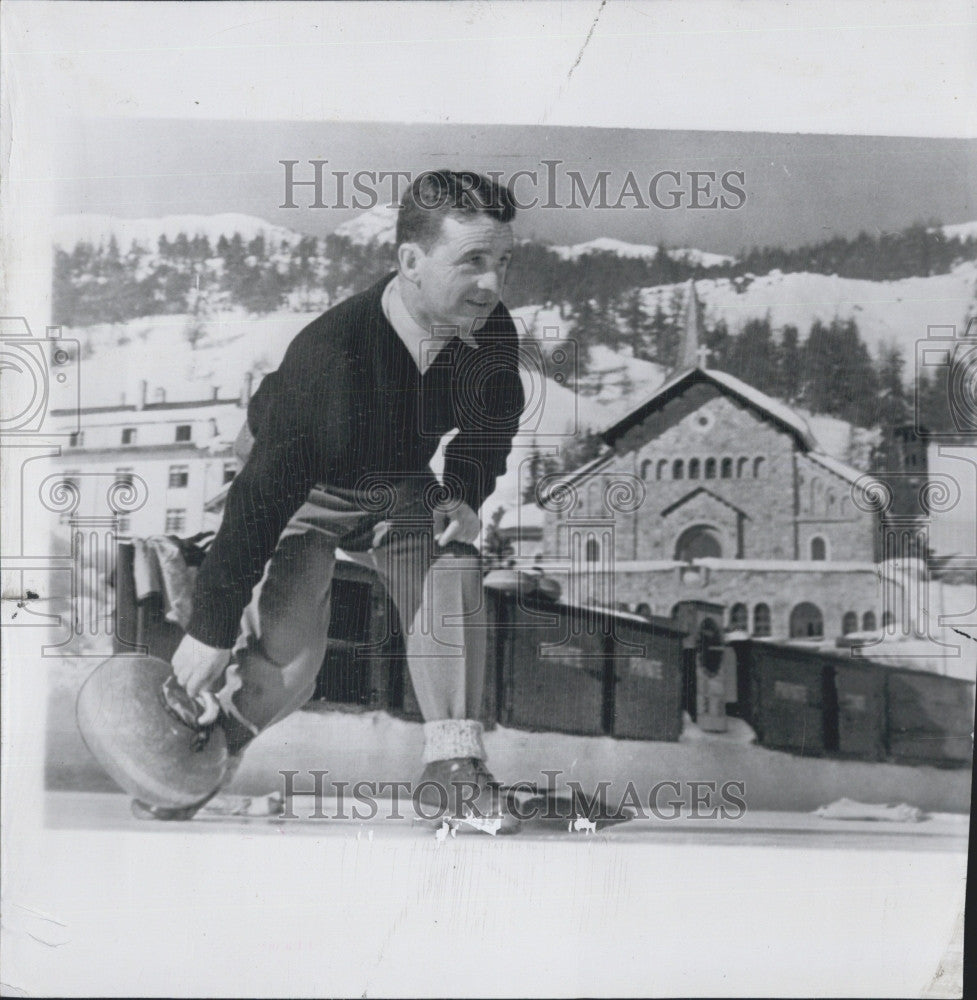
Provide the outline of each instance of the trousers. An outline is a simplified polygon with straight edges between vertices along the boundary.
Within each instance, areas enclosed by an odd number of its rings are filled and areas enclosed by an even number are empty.
[[[310,700],[327,647],[331,587],[338,548],[378,572],[397,610],[405,643],[408,668],[424,721],[479,718],[486,660],[486,621],[479,554],[472,546],[449,545],[450,551],[441,551],[434,538],[446,517],[433,507],[440,484],[432,475],[361,490],[317,486],[287,524],[242,615],[239,635],[218,698],[224,708],[255,732],[262,732]]]

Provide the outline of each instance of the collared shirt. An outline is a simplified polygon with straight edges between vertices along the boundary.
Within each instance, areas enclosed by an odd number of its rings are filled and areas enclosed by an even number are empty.
[[[386,318],[417,363],[421,373],[425,373],[442,347],[453,338],[447,338],[435,348],[431,333],[423,328],[412,316],[404,303],[400,288],[400,279],[399,274],[385,286],[381,301],[382,308]],[[458,338],[469,347],[477,349],[478,345],[470,330],[458,330]]]

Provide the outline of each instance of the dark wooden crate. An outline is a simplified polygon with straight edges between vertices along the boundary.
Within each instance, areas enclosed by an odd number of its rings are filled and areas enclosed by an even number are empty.
[[[501,699],[499,719],[505,725],[528,729],[593,735],[605,733],[605,690],[608,665],[606,617],[595,613],[581,614],[565,606],[521,600],[517,595],[508,595],[504,602],[504,635],[501,662]]]
[[[888,737],[890,755],[897,761],[960,765],[970,764],[973,758],[974,686],[972,682],[937,675],[901,670],[890,670],[887,675]]]
[[[834,691],[837,707],[837,753],[842,756],[865,760],[880,761],[886,757],[886,701],[884,668],[874,664],[846,662],[840,658],[832,661]]]
[[[677,741],[682,730],[682,632],[663,619],[644,624],[616,618],[614,632],[617,642],[612,643],[610,650],[613,678],[612,733],[615,737],[662,741]]]
[[[751,714],[760,745],[806,755],[819,756],[825,752],[824,725],[824,700],[825,666],[816,652],[754,643],[751,658]]]

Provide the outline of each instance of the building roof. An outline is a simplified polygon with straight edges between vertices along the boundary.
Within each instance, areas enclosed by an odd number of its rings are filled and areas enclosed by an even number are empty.
[[[50,415],[54,417],[111,413],[147,412],[202,408],[220,406],[235,406],[240,407],[240,400],[237,396],[232,398],[212,399],[189,401],[173,401],[146,403],[143,407],[135,404],[120,404],[64,409],[51,410]]]
[[[601,437],[607,444],[611,445],[633,427],[641,423],[647,416],[670,400],[680,395],[691,385],[697,382],[708,382],[724,393],[747,405],[791,434],[805,451],[814,451],[818,449],[818,444],[806,421],[783,403],[727,373],[711,369],[705,369],[697,365],[679,371],[669,378],[633,410],[602,433]]]
[[[869,478],[868,474],[821,452],[813,451],[808,454],[808,458],[842,478],[851,483],[861,480],[865,480],[864,485],[874,482],[875,478]],[[885,474],[881,472],[883,479]]]

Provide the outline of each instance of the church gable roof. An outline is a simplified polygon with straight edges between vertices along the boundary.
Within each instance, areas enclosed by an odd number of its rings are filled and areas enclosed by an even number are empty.
[[[666,517],[674,511],[690,502],[696,497],[703,494],[717,501],[745,518],[750,519],[747,513],[717,493],[703,486],[699,486],[672,503],[661,511],[661,516]]]
[[[860,481],[863,488],[877,481],[871,474],[865,473],[849,465],[820,452],[810,452],[807,457],[819,465],[846,481],[853,484]]]
[[[707,370],[697,366],[677,373],[666,381],[632,411],[603,432],[602,439],[611,447],[622,436],[672,399],[682,395],[690,386],[700,382],[710,383],[723,393],[748,406],[792,435],[805,452],[818,450],[818,444],[806,421],[781,402],[727,373],[711,369]]]

